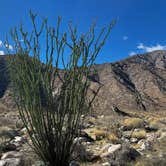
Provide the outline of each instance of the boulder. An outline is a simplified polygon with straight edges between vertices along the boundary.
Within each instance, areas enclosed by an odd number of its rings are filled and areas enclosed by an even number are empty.
[[[80,160],[81,161],[86,161],[90,162],[99,160],[100,159],[100,155],[96,154],[92,152],[88,149],[87,148],[85,145],[78,143],[75,145],[74,153],[73,154],[73,158],[76,158]]]
[[[22,161],[20,160],[22,159],[16,158],[10,158],[6,159],[0,160],[0,166],[21,166]]]
[[[116,144],[114,145],[113,144],[105,146],[105,148],[103,148],[103,151],[106,151],[106,152],[101,153],[100,156],[101,158],[106,157],[110,157],[108,156],[112,155],[117,151],[121,149],[121,144]],[[107,151],[105,150],[107,149]]]
[[[104,162],[106,163],[102,163],[102,166],[110,166],[110,163],[108,162]]]
[[[22,156],[23,155],[19,152],[15,151],[9,151],[11,152],[7,152],[2,155],[1,160],[9,158],[21,158]]]
[[[131,138],[132,132],[133,131],[124,131],[123,133],[123,137],[129,139]]]
[[[15,144],[11,143],[8,143],[10,144],[7,144],[3,147],[2,151],[6,152],[7,151],[13,151],[17,149],[17,146]]]
[[[153,149],[153,145],[152,142],[151,142],[147,140],[144,142],[143,142],[140,148],[141,151],[148,150],[152,150]]]
[[[132,143],[137,143],[138,141],[138,139],[136,138],[131,138],[130,141]]]
[[[127,144],[123,145],[122,144],[121,150],[118,150],[114,155],[110,156],[109,161],[110,161],[110,165],[112,165],[125,166],[126,164],[126,162],[136,161],[134,160],[138,159],[136,158],[142,155],[138,152],[138,151],[133,148],[132,148]]]

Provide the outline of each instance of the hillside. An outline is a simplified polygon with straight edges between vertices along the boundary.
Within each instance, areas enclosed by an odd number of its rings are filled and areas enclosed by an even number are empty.
[[[157,51],[153,52],[134,56],[124,60],[114,63],[109,63],[95,66],[98,72],[98,75],[93,77],[92,82],[92,87],[98,86],[96,83],[97,82],[103,85],[99,93],[95,103],[95,109],[100,112],[105,112],[109,113],[111,106],[114,105],[121,109],[140,110],[161,110],[166,109],[166,51]],[[96,78],[96,82],[95,81]]]
[[[74,139],[76,144],[73,156],[74,160],[69,164],[72,166],[126,166],[130,165],[135,166],[154,166],[158,165],[162,166],[166,166],[166,100],[166,51],[155,51],[155,52],[134,56],[124,60],[114,63],[103,64],[94,66],[98,74],[90,75],[91,85],[89,93],[90,95],[98,86],[102,86],[94,103],[93,110],[101,115],[91,114],[86,117],[82,126],[81,134]],[[21,166],[41,166],[43,163],[34,153],[30,146],[32,142],[30,140],[29,136],[18,115],[18,111],[13,111],[14,105],[10,93],[10,83],[7,71],[7,66],[6,62],[7,56],[0,56],[0,166]],[[120,108],[112,112],[112,106]],[[60,74],[64,74],[62,70]]]
[[[136,110],[166,110],[166,51],[155,51],[153,52],[134,56],[118,62],[112,63],[108,63],[99,65],[95,65],[95,70],[96,68],[98,74],[90,76],[91,84],[91,88],[94,89],[99,86],[102,85],[102,86],[94,103],[94,110],[100,113],[105,114],[109,114],[113,105],[121,109]],[[12,103],[11,98],[8,92],[9,82],[9,78],[6,71],[6,56],[0,56],[0,102],[1,102],[8,106]]]

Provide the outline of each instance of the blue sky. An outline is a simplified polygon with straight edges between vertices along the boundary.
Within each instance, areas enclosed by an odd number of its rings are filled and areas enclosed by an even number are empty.
[[[62,26],[67,24],[68,22],[72,20],[72,22],[78,26],[80,32],[86,32],[91,23],[95,20],[97,20],[97,28],[99,29],[103,26],[108,25],[112,19],[117,19],[117,24],[113,29],[110,36],[102,50],[97,60],[97,63],[111,62],[114,61],[119,60],[137,53],[149,52],[155,50],[162,49],[166,49],[166,0],[0,0],[0,54],[3,54],[3,45],[5,38],[6,33],[13,27],[20,24],[21,19],[27,30],[30,26],[28,20],[28,13],[30,9],[42,17],[48,17],[49,21],[51,25],[55,25],[57,16],[61,16],[63,21]],[[12,44],[11,47],[12,50]]]

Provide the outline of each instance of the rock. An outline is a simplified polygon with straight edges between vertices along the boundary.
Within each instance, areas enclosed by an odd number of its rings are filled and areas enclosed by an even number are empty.
[[[85,142],[88,142],[87,138],[83,137],[76,137],[74,140],[74,144]]]
[[[86,161],[90,162],[99,160],[100,159],[100,155],[96,154],[92,152],[88,149],[87,150],[86,146],[83,145],[79,143],[75,145],[74,153],[73,154],[73,158],[76,158],[82,161]]]
[[[139,142],[138,140],[138,144],[140,145],[139,151],[150,150],[154,149],[153,148],[153,144],[157,141],[157,135],[154,133],[149,133],[151,134],[147,134],[147,139],[141,139]]]
[[[149,125],[145,126],[146,131],[150,132],[157,131],[159,129],[157,127],[153,126],[147,126]]]
[[[123,133],[123,137],[126,138],[130,139],[132,134],[132,131],[124,131]]]
[[[10,143],[8,144],[5,146],[4,146],[2,150],[5,151],[13,151],[17,149],[17,146],[14,144]]]
[[[131,138],[130,141],[132,143],[137,143],[138,141],[138,139],[136,138]]]
[[[126,145],[122,145],[121,150],[117,151],[114,155],[110,156],[109,161],[110,161],[110,165],[117,165],[119,166],[124,165],[125,162],[126,164],[126,160],[128,162],[135,161],[137,157],[139,157],[141,155],[138,151],[133,148],[131,148],[130,149],[129,144],[124,144]]]
[[[18,119],[16,123],[16,127],[19,129],[21,129],[25,126],[24,125],[21,119]]]
[[[95,140],[89,135],[87,135],[89,134],[84,131],[81,131],[80,137],[82,137],[86,138],[88,142],[93,142]]]
[[[3,159],[12,158],[18,158],[22,157],[22,154],[20,152],[14,151],[9,151],[11,152],[7,152],[2,155],[1,160]]]
[[[26,142],[26,139],[22,137],[18,136],[17,136],[12,140],[9,142],[14,145],[18,148],[19,147],[24,143]]]
[[[13,139],[14,137],[19,135],[19,133],[15,130],[8,128],[10,129],[6,128],[8,129],[5,129],[1,131],[0,132],[0,136],[3,137]]]
[[[72,162],[68,165],[71,166],[80,166],[80,164],[79,163],[75,161],[70,161]]]
[[[101,154],[108,151],[108,148],[113,144],[107,143],[109,144],[104,145],[101,150],[100,153]]]
[[[106,163],[102,163],[102,166],[110,166],[109,162],[104,162]]]
[[[142,140],[139,140],[137,144],[141,145],[147,140],[144,139],[140,139]]]
[[[116,144],[118,145],[112,145],[112,146],[108,148],[108,152],[110,153],[114,153],[115,152],[121,148],[121,144]]]
[[[35,163],[31,165],[34,166],[45,166],[44,162],[42,161],[35,161]]]
[[[0,160],[0,166],[21,166],[22,161],[20,160],[22,159],[16,158],[10,158],[6,159]]]
[[[145,140],[152,142],[152,143],[157,141],[157,139],[158,135],[155,133],[149,133],[151,134],[147,134],[147,139]]]
[[[25,143],[25,139],[23,137],[17,136],[14,138],[14,142],[19,143]]]
[[[4,160],[0,160],[0,166],[5,166],[6,165],[6,161]]]
[[[20,132],[20,133],[24,135],[25,134],[27,134],[27,129],[26,128],[22,128]]]
[[[130,142],[129,139],[122,137],[121,140],[125,143],[129,143]]]
[[[141,151],[146,150],[152,150],[153,148],[153,146],[151,142],[147,140],[144,142],[143,142],[140,148],[142,149],[140,149]]]
[[[166,139],[166,132],[162,132],[159,138],[158,139],[158,140],[165,139]]]
[[[121,144],[115,144],[117,145],[113,145],[109,146],[107,151],[103,153],[100,154],[100,158],[101,157],[104,158],[102,157],[107,157],[114,154],[115,152],[121,149]]]

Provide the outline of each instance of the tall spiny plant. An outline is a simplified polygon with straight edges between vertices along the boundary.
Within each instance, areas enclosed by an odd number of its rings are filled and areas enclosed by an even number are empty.
[[[86,113],[91,107],[91,105],[99,89],[95,93],[91,100],[86,100],[87,92],[90,85],[88,78],[88,75],[92,74],[92,67],[98,54],[105,42],[115,22],[112,22],[107,28],[103,28],[96,38],[95,35],[95,26],[91,26],[89,32],[78,36],[77,29],[69,25],[69,31],[64,33],[60,33],[60,17],[58,20],[56,28],[49,27],[46,19],[42,20],[41,26],[36,24],[36,16],[30,12],[30,16],[32,23],[33,30],[29,33],[25,31],[21,24],[19,30],[15,28],[10,32],[15,45],[15,52],[14,56],[10,56],[9,63],[10,78],[13,86],[14,98],[17,104],[20,116],[28,132],[33,145],[32,147],[36,153],[44,162],[47,166],[68,166],[72,159],[72,155],[74,148],[74,138],[78,136],[82,122],[81,115]],[[41,39],[44,38],[45,42],[44,47],[46,52],[43,52]],[[65,60],[66,53],[70,53],[69,60]],[[63,70],[58,69],[60,65],[63,66]],[[23,42],[19,40],[23,38]],[[44,58],[44,63],[41,62]]]

